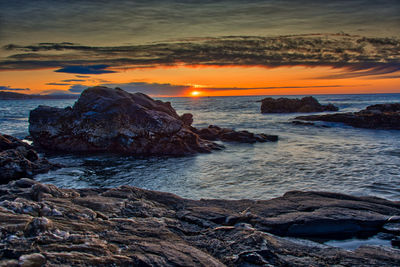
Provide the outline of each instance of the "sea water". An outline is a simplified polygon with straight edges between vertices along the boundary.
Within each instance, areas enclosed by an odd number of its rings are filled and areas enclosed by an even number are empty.
[[[44,174],[36,175],[36,180],[66,188],[104,187],[115,187],[121,185],[130,185],[148,189],[170,192],[187,198],[268,199],[279,196],[290,190],[306,190],[331,191],[356,195],[371,195],[400,201],[400,130],[381,130],[359,129],[339,124],[319,123],[315,126],[294,125],[290,122],[293,118],[305,114],[260,114],[261,96],[245,96],[238,97],[160,98],[164,101],[170,101],[179,114],[189,112],[194,114],[194,127],[206,127],[210,124],[258,133],[277,134],[280,141],[254,144],[224,143],[225,149],[211,153],[185,157],[142,157],[101,154],[96,155],[56,154],[46,154],[49,160],[62,164],[66,167]],[[63,107],[73,105],[74,100],[23,100],[11,101],[1,100],[0,105],[0,132],[22,138],[28,135],[28,124],[29,111],[40,105]],[[400,102],[400,94],[378,94],[374,95],[317,95],[316,98],[323,104],[331,103],[338,106],[341,112],[357,111],[373,104],[392,102]]]

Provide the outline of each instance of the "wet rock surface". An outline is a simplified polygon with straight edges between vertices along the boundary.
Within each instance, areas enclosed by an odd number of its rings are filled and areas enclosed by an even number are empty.
[[[334,193],[293,191],[275,199],[262,201],[250,200],[194,200],[184,199],[172,194],[152,191],[126,186],[110,189],[60,189],[52,185],[45,185],[26,178],[0,186],[0,266],[23,264],[55,266],[61,265],[106,266],[262,266],[400,266],[400,250],[388,247],[364,246],[352,252],[307,241],[288,238],[283,236],[304,237],[354,237],[361,233],[373,234],[388,229],[400,222],[400,203],[372,197],[355,197]]]
[[[3,184],[8,182],[12,180],[18,179],[24,177],[32,177],[39,173],[43,173],[47,172],[60,166],[52,164],[44,158],[39,156],[32,146],[14,137],[8,135],[4,135],[0,134],[0,183]]]
[[[306,113],[313,112],[334,111],[338,111],[337,107],[331,104],[325,105],[321,105],[313,96],[309,96],[301,99],[279,98],[278,99],[272,98],[264,98],[261,102],[261,113]]]
[[[380,104],[368,106],[367,108],[358,112],[340,113],[320,115],[302,116],[296,118],[296,120],[311,121],[317,121],[334,122],[343,123],[355,127],[359,128],[378,129],[393,129],[400,130],[400,103],[393,103],[391,104]]]
[[[118,88],[114,89],[103,87],[93,87],[85,90],[73,107],[63,109],[45,106],[41,106],[31,111],[29,119],[29,131],[35,145],[48,150],[74,152],[110,152],[147,155],[183,155],[206,152],[222,148],[222,146],[198,135],[195,128],[191,127],[193,120],[192,114],[178,115],[169,102],[154,100],[146,95],[139,93],[131,94]]]

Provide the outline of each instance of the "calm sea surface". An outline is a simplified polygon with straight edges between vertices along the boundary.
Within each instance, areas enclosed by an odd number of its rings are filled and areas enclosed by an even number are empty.
[[[277,143],[244,144],[224,143],[226,149],[208,154],[177,158],[157,157],[145,158],[110,155],[92,155],[52,154],[46,155],[51,161],[65,164],[64,168],[34,177],[39,181],[69,188],[98,187],[113,187],[126,184],[148,189],[171,192],[188,198],[267,199],[278,196],[290,190],[310,190],[333,191],[358,195],[372,195],[400,201],[400,131],[358,129],[338,124],[323,124],[331,127],[301,126],[292,125],[289,121],[300,114],[269,115],[260,113],[260,96],[246,97],[178,98],[163,98],[164,101],[170,101],[179,114],[190,111],[194,116],[194,126],[205,127],[210,124],[242,130],[279,135],[280,139]],[[29,111],[41,104],[60,107],[65,107],[73,104],[75,100],[22,100],[18,101],[0,101],[0,132],[23,138],[28,134],[28,121]],[[372,104],[390,102],[400,102],[400,94],[382,94],[378,95],[325,95],[316,97],[322,104],[331,103],[338,105],[341,111],[356,111]]]

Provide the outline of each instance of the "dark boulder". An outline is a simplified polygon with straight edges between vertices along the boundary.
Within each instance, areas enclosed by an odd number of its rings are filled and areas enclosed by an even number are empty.
[[[290,122],[295,125],[308,126],[315,126],[315,124],[310,122],[298,121],[299,120],[294,120]]]
[[[78,152],[115,152],[135,154],[184,155],[199,152],[209,152],[214,149],[218,149],[219,145],[200,138],[187,127],[189,120],[188,115],[184,116],[184,120],[178,115],[169,102],[154,100],[144,94],[139,93],[131,94],[118,88],[114,89],[103,87],[93,87],[84,91],[74,106],[63,109],[45,106],[41,106],[31,111],[29,120],[30,124],[29,129],[35,145],[51,150]]]
[[[24,177],[32,177],[39,173],[44,173],[49,171],[50,169],[57,168],[58,166],[49,162],[44,158],[40,157],[34,149],[28,144],[14,137],[7,135],[0,135],[0,183],[6,183],[12,180],[18,179]]]
[[[302,116],[297,117],[296,120],[311,121],[319,121],[332,122],[343,123],[355,127],[359,128],[378,129],[400,129],[400,103],[394,103],[392,104],[380,104],[369,106],[365,109],[358,112],[340,113],[320,115]]]
[[[338,111],[337,107],[331,104],[325,105],[321,105],[314,97],[310,96],[309,97],[305,97],[301,99],[280,98],[276,99],[272,98],[264,98],[261,102],[261,113],[306,113],[313,112],[334,111]]]
[[[64,109],[45,106],[41,106],[31,111],[29,120],[30,124],[29,131],[35,145],[48,150],[76,152],[110,152],[147,155],[184,155],[202,152],[210,152],[216,149],[221,149],[222,146],[198,135],[195,128],[191,127],[193,120],[192,114],[178,115],[169,102],[156,101],[142,93],[128,93],[119,88],[113,89],[105,87],[93,87],[85,90],[73,107],[69,107]]]

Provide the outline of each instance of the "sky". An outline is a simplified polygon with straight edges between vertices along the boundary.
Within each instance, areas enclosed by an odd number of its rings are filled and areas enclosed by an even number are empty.
[[[0,91],[11,91],[23,93],[78,93],[90,86],[100,85],[121,88],[133,92],[139,91],[155,96],[195,96],[360,93],[400,93],[400,0],[349,0],[327,1],[298,0],[240,1],[183,1],[173,0],[161,1],[43,0],[0,0]]]

